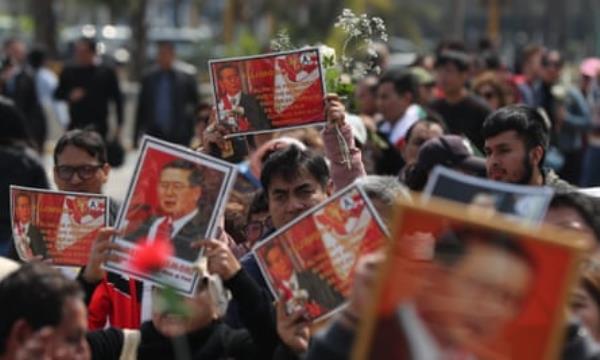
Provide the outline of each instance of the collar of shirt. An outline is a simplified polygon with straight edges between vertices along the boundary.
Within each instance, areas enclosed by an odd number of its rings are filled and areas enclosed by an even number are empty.
[[[241,99],[241,93],[237,93],[236,95],[232,96],[227,95],[229,99],[232,106],[238,106]]]
[[[289,289],[293,291],[295,290],[299,290],[300,286],[299,285],[297,276],[295,272],[293,272],[291,277],[287,280],[283,282],[285,286]]]
[[[195,210],[184,216],[172,222],[172,228],[171,238],[173,238],[181,229],[188,222],[197,214],[199,210],[195,208]],[[157,231],[159,226],[166,218],[166,216],[163,216],[156,219],[152,225],[148,233],[148,238],[153,240],[156,236]]]

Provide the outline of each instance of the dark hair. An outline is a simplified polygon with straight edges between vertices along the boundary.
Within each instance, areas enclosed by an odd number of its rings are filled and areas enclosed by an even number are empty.
[[[418,124],[423,123],[428,125],[429,126],[436,124],[440,126],[444,134],[448,133],[447,132],[447,127],[443,120],[438,116],[434,114],[426,114],[428,115],[424,118],[419,120],[410,126],[406,133],[405,137],[405,141],[407,144],[412,135],[413,130],[416,126]]]
[[[86,37],[84,36],[85,37],[81,37],[76,41],[79,43],[81,43],[87,46],[88,50],[95,54],[97,50],[97,45],[96,40],[90,37]]]
[[[546,67],[552,62],[552,57],[556,58],[556,62],[559,66],[563,66],[564,62],[564,60],[562,54],[557,50],[548,50],[543,53],[542,59],[541,61],[543,66]]]
[[[203,186],[203,174],[199,166],[189,161],[181,159],[178,159],[170,162],[163,166],[162,171],[169,169],[179,169],[191,172],[188,178],[188,182],[190,183],[190,186]]]
[[[572,191],[570,192],[565,192],[555,193],[549,205],[549,208],[564,207],[568,207],[574,209],[591,229],[594,232],[595,240],[600,243],[600,204],[598,199],[590,197],[576,191]]]
[[[482,244],[502,250],[509,254],[513,255],[527,263],[530,268],[534,268],[535,263],[533,259],[518,242],[513,236],[494,230],[464,226],[459,228],[449,229],[440,236],[434,247],[434,260],[445,266],[450,267],[455,265],[468,253],[470,245],[474,243]]]
[[[163,47],[168,47],[171,51],[175,51],[175,44],[172,42],[174,41],[166,40],[160,40],[159,42],[158,40],[156,44],[158,48]]]
[[[447,64],[452,64],[456,67],[458,71],[463,73],[468,71],[471,65],[472,60],[469,54],[461,50],[445,49],[437,56],[435,64],[435,69],[446,65]]]
[[[15,200],[19,198],[24,197],[28,199],[31,205],[31,199],[30,195],[24,192],[20,192],[15,196]]]
[[[271,182],[275,177],[280,176],[286,181],[291,181],[298,176],[302,168],[306,169],[318,182],[324,188],[326,188],[330,178],[329,168],[323,156],[317,154],[308,149],[303,150],[293,144],[283,149],[272,153],[264,163],[260,178],[262,186],[268,197],[268,192]]]
[[[260,213],[268,212],[268,201],[265,193],[263,190],[259,190],[259,191],[255,193],[252,199],[248,208],[247,217],[246,222],[249,223],[252,215]]]
[[[8,144],[21,143],[31,147],[33,144],[30,131],[26,124],[27,124],[23,115],[16,107],[13,101],[3,96],[0,96],[0,144]]]
[[[414,101],[416,101],[418,97],[418,83],[416,77],[410,72],[405,70],[399,69],[392,69],[385,72],[380,78],[378,86],[381,86],[382,83],[390,82],[394,85],[394,89],[397,94],[401,96],[407,93],[411,94]]]
[[[237,65],[233,63],[227,63],[220,65],[217,70],[217,76],[219,80],[221,77],[222,71],[227,68],[235,69],[238,74],[239,74],[239,70]]]
[[[100,164],[105,164],[107,161],[107,152],[105,144],[101,136],[96,131],[78,129],[74,129],[65,133],[58,141],[54,150],[54,161],[55,165],[58,165],[58,158],[60,155],[68,145],[74,146],[86,152],[98,160]]]
[[[482,128],[482,133],[484,140],[504,132],[514,130],[523,140],[528,151],[537,146],[542,146],[544,153],[538,165],[542,168],[549,142],[549,130],[546,121],[539,111],[532,107],[525,105],[519,104],[517,105],[510,105],[499,109],[489,115],[484,122]]]
[[[43,46],[39,45],[37,45],[29,52],[28,57],[28,61],[32,68],[35,69],[39,69],[44,64],[46,57],[46,50]]]
[[[0,354],[5,352],[6,340],[16,320],[24,319],[33,330],[37,330],[45,326],[57,326],[63,319],[63,307],[67,299],[72,297],[83,298],[83,293],[77,282],[67,278],[58,271],[45,264],[38,262],[23,264],[17,271],[10,274],[0,282],[0,332]]]

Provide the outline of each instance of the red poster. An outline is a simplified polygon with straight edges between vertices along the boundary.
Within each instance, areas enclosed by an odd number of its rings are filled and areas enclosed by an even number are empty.
[[[209,64],[215,102],[219,120],[232,126],[236,135],[276,131],[286,128],[302,127],[309,125],[321,124],[325,121],[324,104],[324,83],[318,48],[311,48],[289,52],[261,55],[249,57],[212,60]]]
[[[87,262],[91,245],[96,237],[99,229],[107,225],[108,221],[108,200],[106,196],[52,191],[11,186],[11,210],[14,244],[20,258],[25,261],[29,261],[37,257],[50,260],[53,265],[70,266],[84,266]]]
[[[396,359],[401,358],[532,359],[549,359],[558,357],[557,351],[563,342],[562,334],[568,290],[574,278],[579,252],[584,246],[584,241],[577,242],[578,234],[548,228],[534,229],[518,225],[499,216],[482,220],[462,206],[432,199],[427,205],[400,204],[394,222],[397,226],[392,245],[387,253],[386,263],[382,266],[373,302],[364,314],[355,350],[356,358]]]
[[[260,267],[275,297],[284,299],[289,312],[297,306],[305,306],[311,319],[315,320],[329,316],[342,305],[349,294],[355,265],[360,256],[374,251],[380,248],[385,238],[385,230],[377,218],[366,196],[357,186],[351,186],[341,191],[326,202],[310,210],[296,221],[286,226],[258,245],[254,251]]]

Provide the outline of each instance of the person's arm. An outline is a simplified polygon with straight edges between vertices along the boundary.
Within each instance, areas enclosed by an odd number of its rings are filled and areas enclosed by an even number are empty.
[[[590,111],[588,106],[584,98],[580,98],[575,92],[574,90],[570,90],[567,104],[566,108],[566,112],[565,121],[563,126],[573,128],[573,129],[584,130],[590,128],[592,120]],[[580,111],[572,111],[576,108]]]
[[[69,102],[69,96],[71,89],[69,78],[69,70],[66,68],[64,68],[61,73],[59,79],[58,85],[54,92],[54,98],[58,100]]]
[[[327,114],[327,124],[322,133],[325,149],[325,153],[331,162],[332,179],[336,190],[341,189],[353,182],[357,178],[366,175],[360,149],[357,148],[354,139],[352,128],[345,120],[345,110],[343,106],[336,95],[329,95],[327,99],[326,116]],[[349,159],[345,159],[344,153],[346,145],[348,151]],[[340,134],[344,140],[339,139]]]

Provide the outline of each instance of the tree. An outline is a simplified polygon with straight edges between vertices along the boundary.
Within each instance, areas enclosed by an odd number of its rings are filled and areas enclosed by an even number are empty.
[[[32,15],[34,24],[34,43],[45,46],[49,57],[53,58],[57,56],[57,32],[56,17],[54,9],[55,0],[43,0],[45,1],[30,0],[29,5],[30,11]]]

